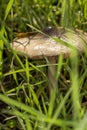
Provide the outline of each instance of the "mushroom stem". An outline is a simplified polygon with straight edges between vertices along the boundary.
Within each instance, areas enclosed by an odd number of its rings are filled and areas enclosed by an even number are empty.
[[[56,75],[56,71],[57,69],[55,63],[56,65],[56,58],[54,57],[50,57],[49,59],[48,57],[49,64],[48,69],[48,73],[49,87],[49,94],[51,94],[52,89],[55,87],[57,87]]]

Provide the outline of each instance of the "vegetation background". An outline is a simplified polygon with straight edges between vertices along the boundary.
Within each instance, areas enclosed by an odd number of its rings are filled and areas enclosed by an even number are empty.
[[[87,52],[78,56],[64,60],[62,56],[59,57],[56,65],[57,67],[57,72],[55,75],[55,79],[58,79],[58,93],[56,90],[56,86],[53,91],[50,98],[48,94],[48,86],[49,82],[47,76],[47,61],[34,61],[30,60],[26,57],[21,59],[16,53],[12,52],[10,47],[10,43],[15,36],[15,32],[23,32],[34,31],[33,28],[29,28],[28,24],[32,26],[41,30],[47,27],[52,26],[61,26],[73,29],[80,29],[87,32],[87,0],[4,0],[0,0],[0,130],[87,130]]]

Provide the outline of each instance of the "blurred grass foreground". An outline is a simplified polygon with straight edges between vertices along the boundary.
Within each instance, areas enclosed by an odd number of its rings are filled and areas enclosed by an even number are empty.
[[[87,52],[85,46],[85,52],[79,54],[73,49],[72,53],[69,58],[66,59],[65,60],[61,54],[57,59],[57,63],[55,65],[57,69],[54,75],[55,80],[58,84],[58,88],[56,86],[52,90],[49,97],[49,91],[48,87],[50,83],[48,78],[47,71],[49,65],[48,59],[44,58],[43,60],[30,60],[27,56],[21,57],[17,55],[15,51],[12,50],[10,44],[15,37],[15,33],[30,32],[37,31],[33,29],[35,28],[40,31],[46,28],[52,26],[58,27],[62,26],[64,28],[68,28],[72,30],[78,29],[82,30],[83,34],[87,31],[87,1],[85,0],[42,0],[0,0],[0,130],[87,130],[87,69]]]

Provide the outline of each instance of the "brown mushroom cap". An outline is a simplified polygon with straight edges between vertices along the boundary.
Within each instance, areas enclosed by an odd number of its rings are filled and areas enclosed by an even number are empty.
[[[38,32],[26,37],[24,37],[18,38],[20,37],[15,38],[11,44],[13,49],[17,51],[18,53],[24,55],[28,55],[30,58],[35,59],[39,59],[43,58],[43,56],[49,57],[53,56],[57,56],[61,54],[61,53],[65,55],[65,56],[69,55],[71,48],[68,46],[64,45],[60,42],[58,40],[58,42],[53,38],[58,38],[64,42],[66,42],[70,45],[74,46],[75,47],[80,51],[84,51],[84,46],[83,48],[84,43],[87,43],[87,33],[84,33],[80,31],[73,31],[69,29],[65,29],[60,27],[61,28],[52,28],[46,29],[42,32],[44,32],[44,34]]]

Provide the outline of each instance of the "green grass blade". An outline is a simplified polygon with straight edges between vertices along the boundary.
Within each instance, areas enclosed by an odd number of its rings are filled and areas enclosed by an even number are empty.
[[[0,78],[2,75],[2,70],[3,58],[3,42],[4,41],[0,40]]]
[[[36,105],[40,112],[42,112],[40,104],[38,98],[33,89],[32,86],[28,86],[31,88],[29,88],[31,92],[33,97],[33,101]]]
[[[67,99],[71,93],[72,89],[73,88],[70,88],[67,93],[63,99],[63,101],[59,104],[58,105],[56,108],[56,110],[52,118],[53,121],[56,120],[60,113]],[[49,124],[47,128],[47,130],[51,130],[50,129],[52,125],[53,124]]]
[[[76,130],[87,130],[87,111],[84,115],[84,116],[81,121],[80,121],[75,129]]]
[[[26,64],[25,73],[26,71],[27,82],[29,83],[30,76],[29,71],[30,73],[30,69],[28,61],[28,57],[26,57]]]
[[[74,114],[73,117],[74,119],[78,119],[79,117],[81,107],[80,104],[79,97],[80,99],[79,92],[79,86],[80,88],[79,84],[78,73],[78,52],[75,50],[73,50],[71,54],[71,64],[72,68],[71,73],[71,80],[72,84],[71,82],[72,92],[72,100],[74,112],[72,113]]]
[[[41,112],[38,111],[33,108],[26,105],[22,103],[12,99],[2,94],[0,94],[0,100],[1,100],[6,103],[10,105],[12,105],[18,107],[18,108],[27,112],[31,114],[37,116],[41,116],[39,115],[44,116]]]
[[[9,0],[9,4],[8,2],[5,12],[5,16],[4,19],[5,21],[12,7],[14,0]]]

